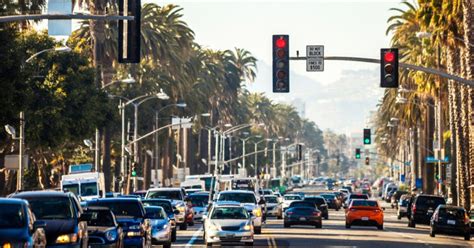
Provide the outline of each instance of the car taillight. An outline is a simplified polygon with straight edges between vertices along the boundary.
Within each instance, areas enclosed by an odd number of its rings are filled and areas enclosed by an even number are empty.
[[[465,213],[464,224],[469,225],[470,223],[470,219],[468,215],[466,214]]]
[[[312,214],[313,216],[317,216],[317,217],[321,215],[321,213],[319,212],[313,212]]]
[[[415,214],[416,210],[416,205],[413,205],[412,208],[412,213]]]
[[[381,210],[377,209],[373,211],[376,213],[379,213],[380,211]]]

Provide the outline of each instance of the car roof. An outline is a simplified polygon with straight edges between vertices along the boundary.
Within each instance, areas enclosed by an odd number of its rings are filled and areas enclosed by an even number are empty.
[[[22,198],[45,197],[68,197],[73,193],[69,192],[67,192],[48,190],[44,190],[46,191],[25,191],[13,194],[11,197],[16,198]]]
[[[182,189],[178,187],[173,187],[175,188],[151,188],[147,190],[151,192],[162,191],[181,191]]]
[[[466,210],[462,207],[449,205],[442,204],[437,207],[442,208],[444,208],[452,210],[461,210],[465,211]]]
[[[310,196],[305,196],[305,199],[312,198],[320,198],[324,199],[322,196],[318,195],[308,195]]]
[[[441,196],[427,194],[419,194],[415,197],[427,197],[440,198],[444,198]]]
[[[202,192],[196,192],[188,195],[188,196],[199,195],[204,195],[205,196],[210,195],[210,192],[204,191],[200,191]]]
[[[0,198],[0,204],[16,204],[27,205],[28,203],[27,201],[23,199],[7,198]]]
[[[89,210],[96,211],[102,211],[111,210],[107,207],[103,206],[90,206],[83,209],[86,211],[91,211]]]
[[[241,203],[234,201],[218,201],[214,203],[214,207],[219,206],[217,207],[228,206],[241,206]]]
[[[223,191],[219,192],[219,194],[234,193],[243,193],[256,194],[252,191],[246,190],[229,190],[227,191]]]
[[[301,197],[301,195],[299,194],[286,194],[283,196],[297,196]]]
[[[142,202],[166,202],[172,204],[172,201],[168,199],[160,199],[152,198],[154,199],[144,198],[146,199],[141,199]]]
[[[99,202],[140,202],[140,199],[136,198],[123,198],[118,197],[114,198],[102,198],[94,199],[87,201],[88,203]]]
[[[155,208],[164,210],[163,207],[159,206],[144,206],[145,210],[147,208],[153,208],[151,209]]]

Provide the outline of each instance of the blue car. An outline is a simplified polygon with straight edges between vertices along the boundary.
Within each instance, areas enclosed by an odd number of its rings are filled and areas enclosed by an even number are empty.
[[[135,198],[122,198],[104,198],[91,200],[87,202],[87,207],[96,206],[109,208],[113,213],[120,226],[123,230],[124,236],[124,242],[123,240],[124,247],[139,247],[137,248],[151,247],[151,232],[144,208],[139,199]]]
[[[87,222],[82,217],[82,209],[78,200],[74,194],[70,192],[48,191],[24,191],[9,196],[12,198],[18,198],[27,200],[33,212],[37,219],[43,221],[46,225],[44,229],[45,231],[48,247],[63,248],[61,247],[78,248],[88,248]]]
[[[46,247],[46,238],[44,228],[46,224],[42,221],[36,221],[34,214],[33,214],[27,201],[18,199],[12,199],[0,198],[0,247]]]
[[[83,214],[85,219],[87,219],[89,240],[89,248],[122,248],[123,244],[124,234],[115,217],[111,210],[105,207],[90,207],[85,209]]]
[[[172,237],[171,233],[172,233],[171,221],[166,214],[163,208],[158,206],[145,206],[145,210],[150,221],[151,230],[152,234],[152,245],[163,245],[164,248],[171,248]]]
[[[162,207],[165,212],[170,220],[171,225],[172,233],[171,241],[174,242],[176,241],[177,232],[176,225],[175,214],[179,214],[179,210],[175,209],[172,204],[172,200],[162,199],[143,199],[141,200],[144,206],[157,206]]]

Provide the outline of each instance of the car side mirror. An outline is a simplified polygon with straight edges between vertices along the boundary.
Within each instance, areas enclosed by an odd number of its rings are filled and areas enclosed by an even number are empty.
[[[384,207],[382,207],[382,209],[384,212],[386,208]]]
[[[43,228],[43,230],[46,226],[46,222],[38,220],[36,221],[35,221],[33,225],[33,229],[36,230],[40,228]]]
[[[177,215],[178,214],[180,214],[180,211],[178,210],[174,210],[173,213]]]
[[[203,219],[207,219],[208,216],[207,215],[203,215],[202,218]]]

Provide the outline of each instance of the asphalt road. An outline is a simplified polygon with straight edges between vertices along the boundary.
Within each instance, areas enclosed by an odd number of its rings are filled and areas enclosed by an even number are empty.
[[[359,247],[375,248],[373,247],[392,248],[412,247],[435,248],[474,247],[474,241],[464,241],[463,237],[438,235],[434,238],[429,237],[429,230],[428,226],[418,225],[416,229],[407,227],[407,219],[397,220],[395,210],[390,209],[388,205],[384,203],[383,206],[387,207],[385,212],[384,221],[384,230],[378,230],[374,227],[360,227],[354,226],[350,229],[345,229],[344,210],[337,211],[331,210],[329,220],[323,220],[323,229],[317,229],[313,227],[297,226],[289,228],[283,228],[283,221],[272,218],[268,219],[266,224],[262,230],[262,235],[256,235],[254,247],[328,247],[326,248]],[[178,240],[173,245],[173,247],[203,247],[201,223],[184,231],[178,231]]]

